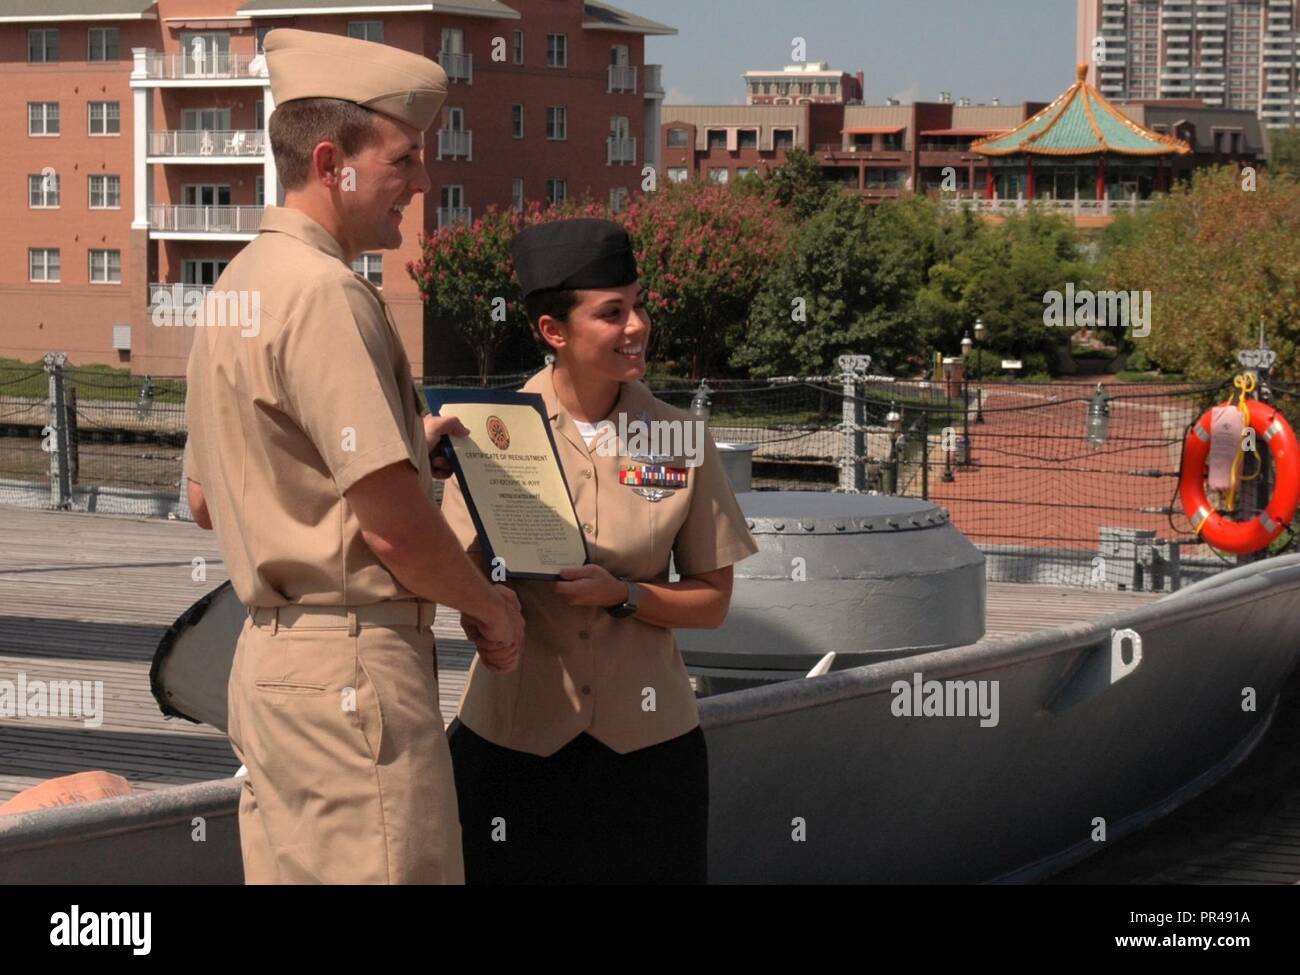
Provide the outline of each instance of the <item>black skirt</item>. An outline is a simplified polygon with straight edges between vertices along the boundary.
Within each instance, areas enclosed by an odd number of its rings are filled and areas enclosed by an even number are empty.
[[[623,755],[584,733],[547,758],[502,747],[479,736],[456,720],[448,731],[457,788],[467,884],[505,884],[706,883],[707,877],[708,770],[704,733],[698,728],[674,739]]]

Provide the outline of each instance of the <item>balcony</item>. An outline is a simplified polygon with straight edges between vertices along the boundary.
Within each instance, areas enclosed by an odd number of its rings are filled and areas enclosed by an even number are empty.
[[[626,164],[635,164],[636,158],[637,139],[632,137],[622,138],[611,136],[607,138],[607,165]]]
[[[264,82],[267,76],[263,55],[237,54],[226,52],[208,52],[199,57],[192,53],[164,53],[141,48],[134,50],[134,67],[131,79],[161,82],[199,83],[208,82]]]
[[[472,131],[461,129],[444,129],[437,130],[437,159],[472,159]]]
[[[608,65],[607,93],[635,93],[637,89],[637,68],[633,65]]]
[[[437,225],[439,230],[459,224],[470,224],[472,220],[472,209],[468,207],[438,207],[437,212]]]
[[[472,54],[460,52],[439,51],[437,61],[444,70],[451,81],[463,81],[468,84],[472,84],[472,71],[473,67]]]
[[[161,239],[251,239],[257,232],[264,210],[262,206],[211,206],[154,204],[149,206],[149,220],[152,236]]]
[[[156,307],[166,302],[172,307],[184,307],[187,300],[191,301],[196,300],[192,297],[197,295],[200,300],[212,289],[212,285],[185,284],[177,282],[153,282],[149,285],[150,307]]]
[[[664,96],[664,91],[661,81],[662,66],[657,64],[645,64],[644,69],[644,93],[648,96]]]
[[[157,161],[174,159],[197,162],[224,163],[232,160],[261,163],[268,145],[262,130],[244,130],[153,130],[148,133],[147,155]]]

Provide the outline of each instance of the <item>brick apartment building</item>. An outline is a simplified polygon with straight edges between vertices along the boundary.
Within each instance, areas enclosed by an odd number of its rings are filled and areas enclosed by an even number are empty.
[[[0,231],[0,286],[6,312],[0,355],[30,360],[48,351],[66,351],[73,363],[128,364],[135,374],[183,375],[192,330],[152,325],[151,304],[161,289],[204,290],[256,231],[264,204],[283,201],[265,131],[273,105],[259,44],[273,27],[287,26],[369,38],[438,59],[453,82],[440,119],[426,137],[426,161],[433,188],[407,208],[401,249],[359,257],[356,268],[382,286],[417,372],[437,372],[447,344],[425,329],[422,303],[404,265],[419,256],[418,236],[451,222],[470,220],[488,206],[589,196],[615,205],[640,184],[642,165],[658,164],[660,69],[644,62],[644,38],[675,29],[592,0],[0,0],[0,118],[11,139],[9,176],[0,182],[0,205],[11,217]]]
[[[955,191],[966,196],[981,196],[987,181],[988,159],[971,151],[972,142],[1009,131],[1047,107],[1046,101],[1011,105],[973,105],[965,100],[876,105],[805,104],[801,105],[664,105],[660,153],[667,179],[678,181],[699,177],[725,183],[751,173],[763,173],[783,162],[788,149],[797,147],[815,156],[824,176],[862,194],[869,202],[878,203],[912,193],[938,194],[947,168],[953,169]],[[1266,130],[1252,111],[1209,107],[1197,99],[1136,101],[1115,106],[1137,123],[1187,141],[1193,149],[1185,168],[1224,164],[1263,166],[1269,151]]]
[[[697,177],[723,182],[754,172],[761,173],[784,161],[786,150],[797,147],[815,156],[825,176],[861,193],[875,203],[917,190],[938,190],[947,166],[955,169],[956,189],[966,193],[981,185],[986,160],[968,151],[971,141],[1011,129],[1044,107],[1046,102],[1006,106],[967,105],[961,102],[866,105],[813,103],[793,106],[759,105],[672,105],[663,107],[661,155],[666,176],[674,181]]]

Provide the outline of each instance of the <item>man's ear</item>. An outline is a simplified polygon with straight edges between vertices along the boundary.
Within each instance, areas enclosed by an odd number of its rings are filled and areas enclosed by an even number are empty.
[[[312,157],[313,170],[322,183],[328,187],[332,187],[337,184],[338,178],[337,166],[339,161],[339,155],[336,147],[332,142],[324,141],[317,144],[313,150]]]

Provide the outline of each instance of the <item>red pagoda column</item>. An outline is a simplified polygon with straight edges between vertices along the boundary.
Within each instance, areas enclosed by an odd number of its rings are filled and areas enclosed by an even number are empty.
[[[1033,160],[1033,156],[1026,156],[1027,166],[1026,195],[1027,200],[1031,201],[1035,199],[1035,178]]]
[[[1100,201],[1105,198],[1106,186],[1105,156],[1099,156],[1096,195],[1096,200]]]
[[[986,165],[985,194],[985,198],[990,200],[994,198],[995,185],[991,162]]]

